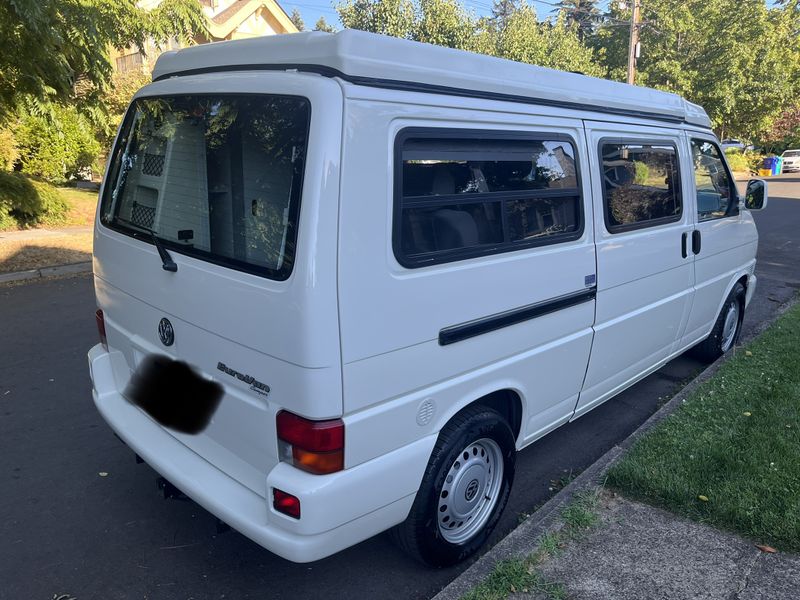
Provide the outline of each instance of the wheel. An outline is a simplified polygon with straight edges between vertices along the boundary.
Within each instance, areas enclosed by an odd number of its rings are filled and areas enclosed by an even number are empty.
[[[710,335],[702,342],[695,347],[694,352],[701,360],[712,362],[732,348],[738,340],[744,315],[744,309],[745,289],[742,284],[737,282],[732,289],[725,302]]]
[[[500,414],[491,408],[478,405],[468,407],[452,419],[440,433],[423,477],[422,483],[407,519],[392,530],[392,536],[401,548],[416,559],[430,566],[440,567],[455,564],[474,554],[487,540],[505,507],[513,480],[516,455],[514,437],[508,424]]]

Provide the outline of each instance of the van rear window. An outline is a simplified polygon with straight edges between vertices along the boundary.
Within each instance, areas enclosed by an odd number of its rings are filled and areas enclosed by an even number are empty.
[[[101,208],[101,223],[128,235],[147,233],[140,238],[147,241],[151,232],[169,249],[218,264],[275,279],[287,279],[294,263],[297,223],[311,109],[306,98],[272,95],[196,95],[139,99],[130,107],[113,154]]]

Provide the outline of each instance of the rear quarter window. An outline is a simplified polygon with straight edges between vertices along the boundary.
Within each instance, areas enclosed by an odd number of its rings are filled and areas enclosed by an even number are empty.
[[[583,233],[583,217],[577,157],[574,142],[566,135],[508,134],[484,131],[414,129],[402,130],[397,138],[395,148],[395,193],[394,242],[395,256],[402,265],[411,268],[578,239]]]

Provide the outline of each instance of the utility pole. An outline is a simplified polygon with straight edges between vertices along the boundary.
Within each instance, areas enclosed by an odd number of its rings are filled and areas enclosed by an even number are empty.
[[[628,57],[627,80],[627,84],[634,84],[635,80],[636,62],[639,56],[639,51],[640,47],[639,40],[640,14],[641,0],[631,0],[632,4],[632,12],[629,43]]]

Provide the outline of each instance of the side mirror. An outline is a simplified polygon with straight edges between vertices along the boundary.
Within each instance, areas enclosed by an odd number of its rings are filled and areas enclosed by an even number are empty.
[[[750,210],[760,210],[766,208],[768,200],[767,184],[764,180],[758,179],[749,180],[745,195],[745,207]]]

